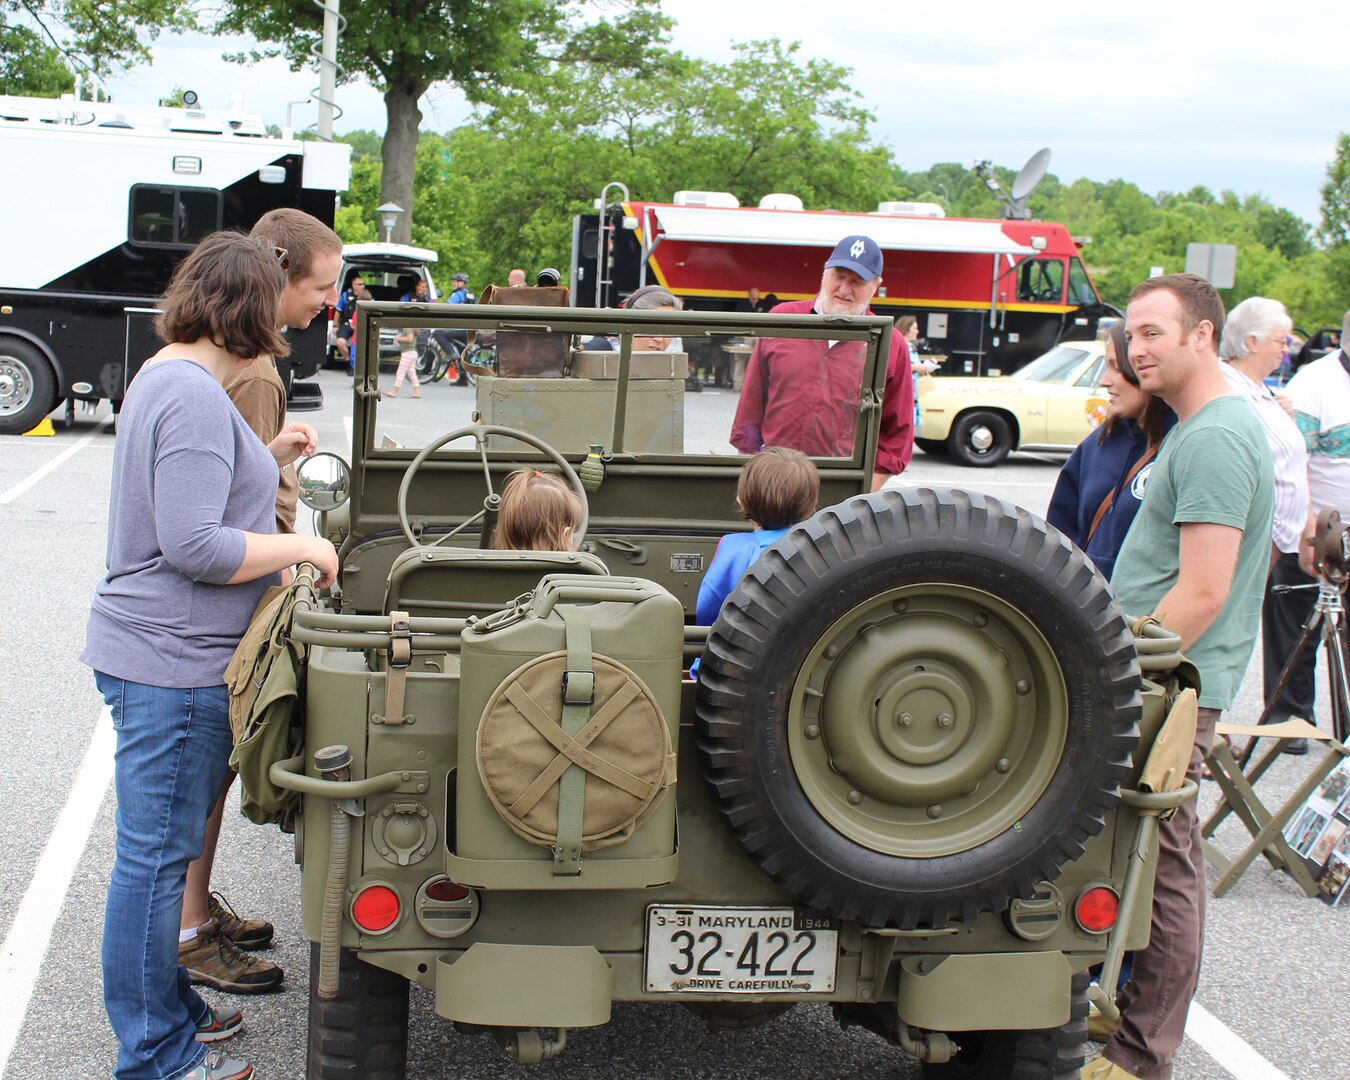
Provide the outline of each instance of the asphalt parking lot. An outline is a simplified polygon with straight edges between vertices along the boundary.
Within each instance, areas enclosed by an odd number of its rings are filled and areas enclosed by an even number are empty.
[[[104,890],[112,861],[111,734],[90,674],[78,661],[91,592],[103,571],[107,492],[114,443],[106,407],[47,438],[9,438],[0,443],[0,571],[8,601],[0,612],[0,713],[6,729],[0,764],[0,1080],[108,1075],[116,1047],[102,1010],[99,958]],[[1210,901],[1204,974],[1176,1073],[1178,1080],[1350,1077],[1350,1027],[1342,1015],[1350,996],[1350,900],[1337,910],[1305,897],[1287,876],[1259,861],[1226,896]],[[489,1040],[460,1035],[432,1013],[430,994],[414,988],[409,1075],[427,1080],[478,1077],[570,1076],[821,1078],[918,1077],[918,1068],[868,1032],[839,1030],[824,1007],[800,1007],[751,1032],[713,1034],[681,1006],[618,1006],[608,1027],[570,1032],[568,1051],[556,1061],[528,1068],[510,1063]],[[290,838],[228,812],[214,882],[241,911],[261,914],[277,924],[277,946],[267,955],[287,969],[282,993],[233,1000],[246,1010],[246,1030],[230,1047],[253,1060],[261,1080],[303,1075],[309,952],[299,926],[299,881]],[[984,489],[1041,513],[1053,487],[1059,461],[1019,454],[993,470],[970,470],[918,453],[904,480]],[[327,397],[325,410],[300,416],[319,429],[321,446],[350,456],[350,378],[328,370],[319,376]],[[459,399],[468,391],[439,384],[424,388],[422,400],[394,403],[412,426],[445,429],[459,424]],[[730,393],[691,396],[686,434],[716,444],[734,401]],[[1261,784],[1268,801],[1284,801],[1313,765],[1310,757],[1284,759]],[[1251,666],[1232,715],[1253,721],[1260,710],[1260,664]],[[1246,834],[1232,821],[1219,832],[1219,846],[1235,854]],[[1201,813],[1215,800],[1213,785],[1205,785]],[[1328,726],[1324,692],[1319,723]]]

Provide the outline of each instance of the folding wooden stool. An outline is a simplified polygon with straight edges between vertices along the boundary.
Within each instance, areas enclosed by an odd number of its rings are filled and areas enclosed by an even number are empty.
[[[1261,725],[1217,724],[1216,736],[1241,736],[1271,740],[1271,746],[1243,773],[1224,738],[1218,738],[1206,762],[1224,797],[1201,829],[1206,860],[1221,873],[1212,891],[1215,898],[1225,894],[1259,855],[1264,855],[1271,865],[1288,872],[1310,898],[1319,892],[1304,862],[1284,838],[1283,831],[1288,822],[1340,762],[1350,754],[1350,748],[1303,719],[1293,718],[1280,723]],[[1306,739],[1311,743],[1325,744],[1327,753],[1298,789],[1276,813],[1268,811],[1253,787],[1279,756],[1282,749],[1294,739]],[[1229,859],[1208,840],[1229,814],[1237,815],[1253,838],[1237,859]]]

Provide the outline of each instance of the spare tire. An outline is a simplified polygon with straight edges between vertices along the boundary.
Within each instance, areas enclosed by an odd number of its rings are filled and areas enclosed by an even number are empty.
[[[1079,550],[1035,515],[994,497],[958,489],[887,489],[820,512],[765,551],[732,593],[710,631],[697,691],[698,740],[704,772],[726,822],[758,865],[807,905],[870,925],[935,926],[997,910],[1051,878],[1101,830],[1131,769],[1141,713],[1140,676],[1132,636],[1105,580]]]

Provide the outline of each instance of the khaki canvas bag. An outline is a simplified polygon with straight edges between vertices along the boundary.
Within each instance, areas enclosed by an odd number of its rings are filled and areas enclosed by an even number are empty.
[[[302,571],[289,587],[273,586],[263,595],[224,675],[229,697],[229,715],[234,743],[229,765],[239,774],[241,785],[241,810],[251,820],[260,824],[280,822],[299,802],[299,794],[276,786],[269,777],[270,765],[293,755],[302,746],[303,736],[299,722],[299,685],[304,656],[303,649],[289,637],[292,611],[300,588],[313,589],[313,576]]]

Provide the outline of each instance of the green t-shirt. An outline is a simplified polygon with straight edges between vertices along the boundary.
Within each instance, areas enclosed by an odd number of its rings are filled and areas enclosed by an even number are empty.
[[[1186,652],[1201,674],[1200,706],[1227,709],[1248,664],[1259,626],[1261,604],[1269,560],[1274,494],[1272,455],[1259,422],[1246,400],[1234,395],[1215,399],[1169,433],[1159,451],[1140,509],[1120,551],[1111,582],[1123,609],[1131,615],[1150,614],[1179,578],[1180,524],[1209,523],[1239,528],[1243,533],[1234,577],[1227,600],[1210,627]]]

